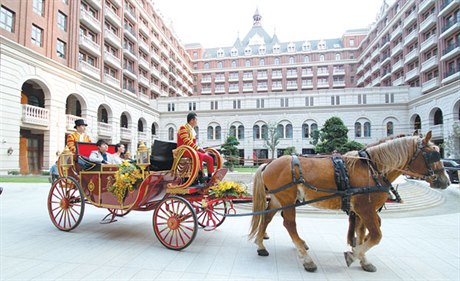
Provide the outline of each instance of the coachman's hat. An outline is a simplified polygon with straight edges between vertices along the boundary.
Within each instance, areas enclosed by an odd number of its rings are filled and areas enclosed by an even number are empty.
[[[76,121],[75,119],[75,124],[74,128],[76,129],[77,127],[81,125],[88,126],[88,123],[87,125],[84,119],[77,119]]]

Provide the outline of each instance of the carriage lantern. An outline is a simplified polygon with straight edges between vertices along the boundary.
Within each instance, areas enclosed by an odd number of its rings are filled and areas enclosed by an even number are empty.
[[[73,166],[73,153],[69,150],[70,149],[66,146],[60,157],[60,166],[63,170],[64,172],[64,176],[67,177],[67,172],[69,168]]]
[[[148,148],[146,147],[144,142],[142,140],[137,151],[136,164],[141,168],[143,172],[145,168],[150,165],[150,153]]]

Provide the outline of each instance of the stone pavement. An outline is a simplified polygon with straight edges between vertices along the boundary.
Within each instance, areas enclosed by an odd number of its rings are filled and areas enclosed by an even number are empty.
[[[180,252],[169,250],[162,246],[153,233],[152,212],[133,212],[110,225],[101,225],[99,222],[108,211],[87,205],[82,223],[71,232],[62,232],[55,228],[48,215],[46,204],[50,184],[35,184],[1,183],[4,188],[0,201],[0,280],[367,280],[460,280],[460,189],[456,184],[443,191],[434,191],[416,181],[409,183],[401,180],[400,190],[419,188],[420,197],[437,198],[438,203],[406,211],[402,204],[392,211],[383,210],[381,214],[383,238],[379,245],[369,251],[368,257],[378,269],[375,273],[364,272],[357,262],[348,268],[343,257],[343,252],[350,249],[346,244],[347,217],[340,213],[303,212],[297,216],[298,232],[310,247],[310,254],[318,266],[317,273],[306,272],[297,258],[297,254],[287,232],[282,225],[282,219],[278,214],[268,228],[270,239],[264,243],[271,255],[267,257],[257,257],[255,244],[247,240],[250,217],[229,218],[215,231],[205,231],[200,229],[192,245]]]

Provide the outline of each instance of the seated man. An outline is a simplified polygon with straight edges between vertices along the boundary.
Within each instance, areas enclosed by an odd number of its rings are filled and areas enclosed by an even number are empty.
[[[99,140],[98,140],[96,144],[98,148],[98,150],[96,150],[92,151],[89,157],[89,160],[96,163],[107,164],[116,164],[116,161],[111,153],[107,153],[108,148],[108,144],[105,140],[101,139]]]
[[[197,145],[196,140],[196,132],[194,128],[198,124],[197,118],[197,114],[191,111],[187,116],[187,123],[179,128],[177,136],[177,145],[178,147],[185,144],[191,147],[196,150],[198,155],[200,159],[200,167],[202,170],[202,161],[206,162],[207,166],[208,174],[208,181],[212,176],[213,171],[214,173],[214,159],[210,155],[206,154],[202,148]]]

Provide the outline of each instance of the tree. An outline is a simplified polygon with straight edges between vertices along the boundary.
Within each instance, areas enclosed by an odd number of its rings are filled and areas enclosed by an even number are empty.
[[[460,126],[458,123],[454,123],[452,127],[452,132],[449,132],[445,142],[442,144],[442,148],[446,149],[445,150],[445,157],[447,158],[451,158],[456,159],[460,158]]]
[[[268,126],[268,131],[266,136],[262,136],[265,141],[264,145],[271,151],[272,159],[276,158],[275,157],[275,151],[276,147],[279,143],[280,135],[278,131],[278,124],[276,123],[269,123]]]
[[[341,119],[338,117],[332,117],[325,121],[324,126],[320,129],[318,134],[313,134],[313,143],[317,142],[316,143],[315,150],[318,153],[331,153],[334,151],[341,153],[347,152],[351,150],[358,150],[363,148],[364,146],[354,141],[349,142],[347,134],[348,130]]]
[[[232,171],[234,167],[234,165],[238,163],[239,161],[239,150],[236,146],[240,144],[238,140],[235,136],[229,136],[226,141],[222,146],[222,147],[221,151],[224,156],[225,154],[225,158],[227,161],[223,164],[227,167]]]
[[[287,147],[284,151],[283,155],[288,155],[295,154],[296,152],[296,150],[294,146],[289,146],[291,147]]]

